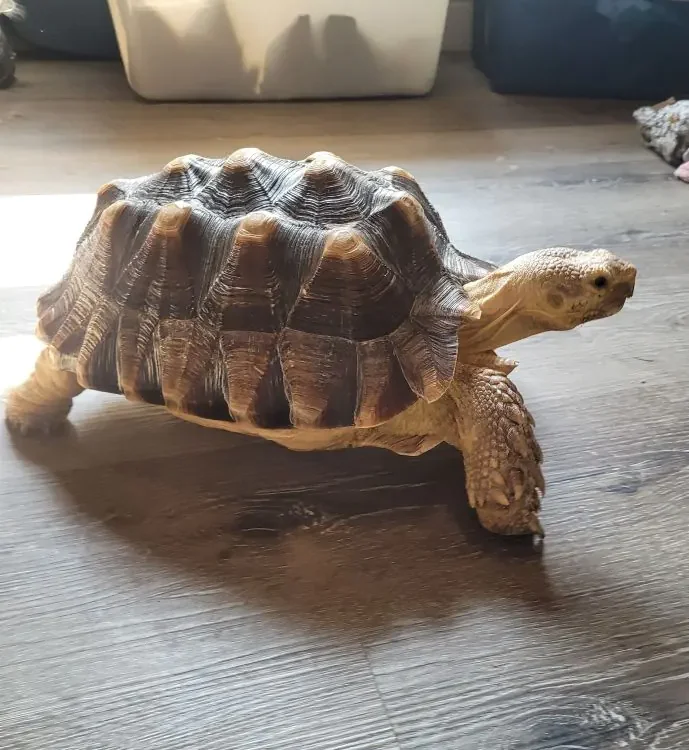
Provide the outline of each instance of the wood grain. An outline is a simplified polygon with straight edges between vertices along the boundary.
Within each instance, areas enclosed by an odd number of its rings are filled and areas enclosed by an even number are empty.
[[[687,502],[689,495],[689,268],[686,255],[688,189],[639,143],[628,105],[501,98],[490,93],[465,62],[447,59],[435,94],[427,100],[273,105],[150,105],[135,100],[116,65],[26,62],[19,67],[20,82],[0,102],[0,389],[18,381],[33,362],[36,295],[65,270],[100,185],[114,177],[152,172],[182,153],[222,156],[245,145],[296,158],[325,149],[368,168],[395,164],[415,174],[458,247],[498,263],[545,244],[603,245],[638,265],[637,293],[620,315],[568,333],[543,335],[504,350],[522,363],[513,376],[536,419],[548,486],[542,517],[548,535],[542,548],[490,536],[479,527],[465,504],[461,459],[444,446],[416,459],[371,449],[342,453],[294,453],[259,440],[208,430],[173,419],[158,408],[92,392],[78,397],[68,431],[48,442],[0,436],[0,741],[1,750],[188,750],[412,750],[614,750],[676,750],[689,746],[689,540]]]

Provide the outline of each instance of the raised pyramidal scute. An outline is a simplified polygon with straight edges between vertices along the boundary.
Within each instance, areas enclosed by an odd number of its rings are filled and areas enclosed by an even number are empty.
[[[456,367],[462,319],[470,307],[462,286],[491,270],[457,251],[450,243],[440,218],[410,173],[393,167],[367,172],[323,151],[298,162],[274,157],[255,149],[243,149],[222,160],[191,155],[176,159],[158,173],[141,178],[119,180],[101,187],[93,215],[79,239],[71,267],[60,283],[40,297],[38,335],[58,351],[65,367],[74,370],[82,387],[116,393],[206,419],[242,422],[263,428],[374,426],[398,414],[419,399],[434,401],[446,392]]]

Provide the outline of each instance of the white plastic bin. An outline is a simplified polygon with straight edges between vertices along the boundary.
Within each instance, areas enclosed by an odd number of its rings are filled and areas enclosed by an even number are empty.
[[[435,81],[449,0],[108,0],[129,85],[143,98],[158,100],[257,100],[312,99],[398,95],[417,96],[429,93]]]

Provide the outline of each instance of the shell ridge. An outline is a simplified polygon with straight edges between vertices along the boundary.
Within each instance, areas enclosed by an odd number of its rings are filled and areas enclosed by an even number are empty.
[[[121,392],[120,379],[116,361],[116,341],[119,328],[119,319],[120,307],[111,298],[105,297],[100,303],[95,306],[85,330],[82,342],[77,355],[76,375],[81,387],[90,387],[95,384],[94,376],[102,375],[104,381],[110,381],[110,377],[114,377],[115,382],[109,387]],[[98,350],[111,360],[111,367],[103,368],[93,367],[99,363],[95,355]]]
[[[192,210],[188,204],[177,201],[160,207],[155,214],[152,224],[144,234],[139,226],[129,261],[113,285],[114,299],[120,310],[120,322],[117,357],[121,386],[129,398],[138,398],[138,388],[142,375],[141,368],[145,363],[154,344],[154,336],[160,320],[166,318],[189,319],[194,307],[193,294],[182,254],[182,234]]]
[[[291,217],[299,217],[319,226],[337,225],[344,226],[366,217],[370,212],[370,185],[364,185],[354,174],[351,166],[337,160],[327,159],[314,159],[301,162],[299,177],[276,201],[276,206]]]
[[[286,329],[286,326],[278,335],[276,339],[276,353],[282,375],[283,386],[286,400],[289,406],[289,416],[290,424],[295,427],[294,402],[292,390],[288,379],[285,372],[285,364],[283,360],[282,349],[282,343]]]
[[[436,227],[447,241],[449,237],[444,223],[439,213],[434,207],[423,189],[415,178],[404,170],[394,167],[387,167],[377,172],[387,174],[390,184],[401,190],[410,193],[421,205],[430,223]]]
[[[440,273],[443,267],[443,262],[437,246],[437,235],[424,213],[421,205],[408,193],[398,191],[383,193],[382,200],[378,201],[368,220],[360,224],[359,228],[366,238],[368,245],[394,269],[395,273],[405,280],[406,285],[416,293],[432,278]]]
[[[275,239],[280,225],[274,214],[267,212],[254,212],[241,221],[234,236],[231,248],[209,292],[205,307],[216,309],[221,313],[223,330],[239,330],[248,325],[250,330],[277,331],[283,327],[287,312],[275,258],[276,246]]]
[[[277,210],[277,204],[280,200],[295,184],[295,177],[300,171],[298,165],[283,159],[277,159],[264,155],[254,162],[256,179],[265,193],[271,204],[273,210]],[[271,165],[275,167],[273,174],[266,184],[266,171]]]
[[[297,294],[291,307],[288,311],[283,329],[291,328],[292,321],[296,309],[300,301],[305,295],[323,262],[325,247],[325,238],[323,238],[320,249],[321,251],[318,260],[310,270],[308,276],[302,281],[299,292]]]

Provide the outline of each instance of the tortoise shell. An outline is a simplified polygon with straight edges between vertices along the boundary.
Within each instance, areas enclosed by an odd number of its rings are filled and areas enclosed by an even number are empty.
[[[484,275],[494,267],[458,252],[449,241],[440,218],[412,176],[396,167],[366,172],[322,151],[300,161],[278,158],[254,149],[243,149],[222,160],[192,155],[176,159],[155,175],[111,182],[100,189],[95,210],[78,242],[71,266],[63,280],[39,298],[37,334],[61,354],[61,366],[74,371],[83,388],[115,393],[205,419],[243,423],[266,429],[374,426],[394,417],[419,399],[434,401],[448,390],[458,358],[458,337],[463,317],[471,312],[462,284]]]

